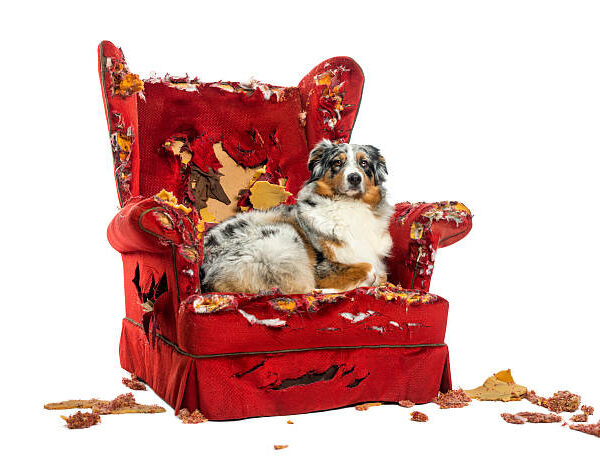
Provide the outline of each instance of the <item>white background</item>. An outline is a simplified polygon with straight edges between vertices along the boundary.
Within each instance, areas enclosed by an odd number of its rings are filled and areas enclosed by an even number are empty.
[[[469,238],[439,252],[431,290],[449,299],[451,307],[447,334],[455,386],[475,387],[495,371],[511,367],[517,381],[547,395],[560,388],[577,392],[600,412],[598,245],[599,212],[597,159],[600,152],[600,12],[597,1],[480,1],[351,2],[113,2],[11,2],[2,6],[2,184],[4,195],[2,225],[2,351],[1,409],[3,448],[25,449],[45,457],[121,457],[137,454],[149,457],[479,457],[570,457],[599,451],[600,440],[556,425],[507,425],[498,413],[534,408],[529,404],[474,403],[466,409],[441,411],[434,404],[421,407],[432,419],[426,424],[409,422],[409,410],[387,405],[361,413],[351,408],[315,414],[184,426],[169,412],[160,415],[103,417],[102,424],[84,431],[67,431],[57,413],[41,410],[43,403],[71,398],[112,397],[124,391],[118,359],[119,324],[124,313],[121,260],[105,239],[106,226],[118,210],[110,150],[97,73],[96,45],[107,38],[123,48],[132,71],[147,77],[150,72],[197,75],[204,81],[258,79],[280,85],[295,85],[314,65],[331,56],[350,55],[363,67],[367,79],[353,141],[378,145],[389,159],[389,192],[394,201],[456,199],[467,203],[476,217]],[[164,403],[150,391],[137,396],[141,402]],[[273,451],[272,444],[290,444],[285,451]]]

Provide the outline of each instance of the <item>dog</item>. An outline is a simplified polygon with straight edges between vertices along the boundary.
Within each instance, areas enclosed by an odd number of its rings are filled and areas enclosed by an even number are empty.
[[[277,288],[283,293],[308,293],[316,289],[331,292],[347,291],[357,287],[377,285],[387,279],[385,261],[393,244],[387,227],[394,208],[387,202],[384,185],[387,175],[386,163],[379,150],[371,145],[335,144],[323,139],[309,154],[308,167],[311,175],[298,194],[296,204],[279,206],[265,211],[254,210],[233,216],[207,231],[204,240],[204,259],[201,272],[201,283],[203,292],[231,292],[258,293]]]

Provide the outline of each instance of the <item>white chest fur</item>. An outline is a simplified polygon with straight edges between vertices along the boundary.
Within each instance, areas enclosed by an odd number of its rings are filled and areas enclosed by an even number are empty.
[[[310,209],[302,215],[317,231],[343,242],[342,247],[332,247],[337,261],[347,264],[363,262],[371,263],[377,274],[385,274],[384,258],[388,255],[392,245],[392,241],[388,230],[389,216],[376,216],[369,205],[359,200],[340,200],[322,199],[317,206]]]

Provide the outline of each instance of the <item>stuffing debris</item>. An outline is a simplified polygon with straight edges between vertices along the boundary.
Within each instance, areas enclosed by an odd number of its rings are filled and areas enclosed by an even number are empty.
[[[528,420],[524,417],[509,413],[502,413],[501,416],[507,423],[516,424],[525,424]]]
[[[427,415],[421,412],[417,411],[414,411],[410,413],[411,415],[411,421],[422,422],[427,422],[429,419]]]
[[[127,387],[132,390],[147,390],[145,384],[140,380],[138,378],[135,374],[131,374],[131,378],[122,378],[122,383]]]
[[[594,407],[585,405],[582,405],[581,407],[581,411],[585,414],[592,416],[594,412]]]
[[[548,423],[561,422],[562,418],[556,414],[552,414],[533,412],[517,412],[516,416],[524,418],[530,423]]]
[[[439,405],[441,409],[456,408],[461,408],[469,405],[472,400],[465,392],[463,389],[458,389],[456,390],[451,390],[445,393],[440,392],[433,402]]]
[[[88,428],[92,426],[101,422],[100,414],[84,412],[79,411],[74,414],[68,417],[64,416],[60,416],[66,421],[67,428],[72,429],[81,429]]]
[[[355,409],[359,411],[365,411],[372,407],[382,405],[382,403],[380,402],[373,402],[371,403],[366,403],[358,405],[355,406]]]
[[[197,408],[192,412],[185,408],[184,408],[179,411],[177,416],[181,419],[183,424],[197,424],[207,422],[208,420]]]
[[[406,408],[411,408],[415,406],[415,403],[409,400],[400,400],[398,403],[399,406]]]
[[[587,424],[583,425],[579,424],[575,425],[570,425],[569,428],[573,430],[579,431],[587,434],[592,435],[599,437],[600,437],[600,422],[599,422],[595,424]]]
[[[575,422],[582,423],[588,422],[588,415],[584,413],[580,413],[582,414],[577,414],[573,415],[570,419],[571,422]]]
[[[548,398],[538,396],[534,391],[528,391],[525,396],[526,399],[532,403],[546,408],[550,411],[557,413],[566,412],[574,412],[579,408],[581,401],[581,397],[568,391],[557,391],[552,397]]]

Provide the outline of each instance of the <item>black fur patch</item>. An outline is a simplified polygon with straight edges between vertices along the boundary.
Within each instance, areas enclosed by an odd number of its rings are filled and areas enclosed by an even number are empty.
[[[366,153],[369,159],[369,165],[368,169],[374,174],[374,184],[379,185],[386,180],[388,172],[386,165],[385,160],[381,154],[379,149],[373,146],[369,145],[361,145],[361,149]],[[367,171],[365,168],[365,172],[367,175]]]
[[[270,237],[275,235],[280,232],[279,231],[279,230],[275,228],[262,228],[261,231],[262,236],[265,237]]]
[[[324,253],[320,251],[315,249],[316,261],[317,265],[318,264],[322,263],[325,259]]]
[[[326,140],[323,140],[312,150],[309,157],[308,168],[311,173],[311,176],[307,182],[307,184],[318,180],[324,176],[327,171],[330,171],[334,176],[339,170],[336,173],[332,168],[337,155],[343,152],[338,146]]]
[[[205,238],[204,239],[204,243],[205,247],[210,246],[216,245],[217,241],[215,235],[208,232]]]
[[[234,236],[234,233],[238,230],[244,229],[248,226],[247,222],[243,220],[238,218],[239,219],[235,219],[230,223],[226,224],[225,226],[221,228],[221,232],[224,236],[229,238]]]
[[[248,224],[245,220],[239,219],[237,219],[232,225],[236,226],[238,228],[245,228],[249,225]]]

